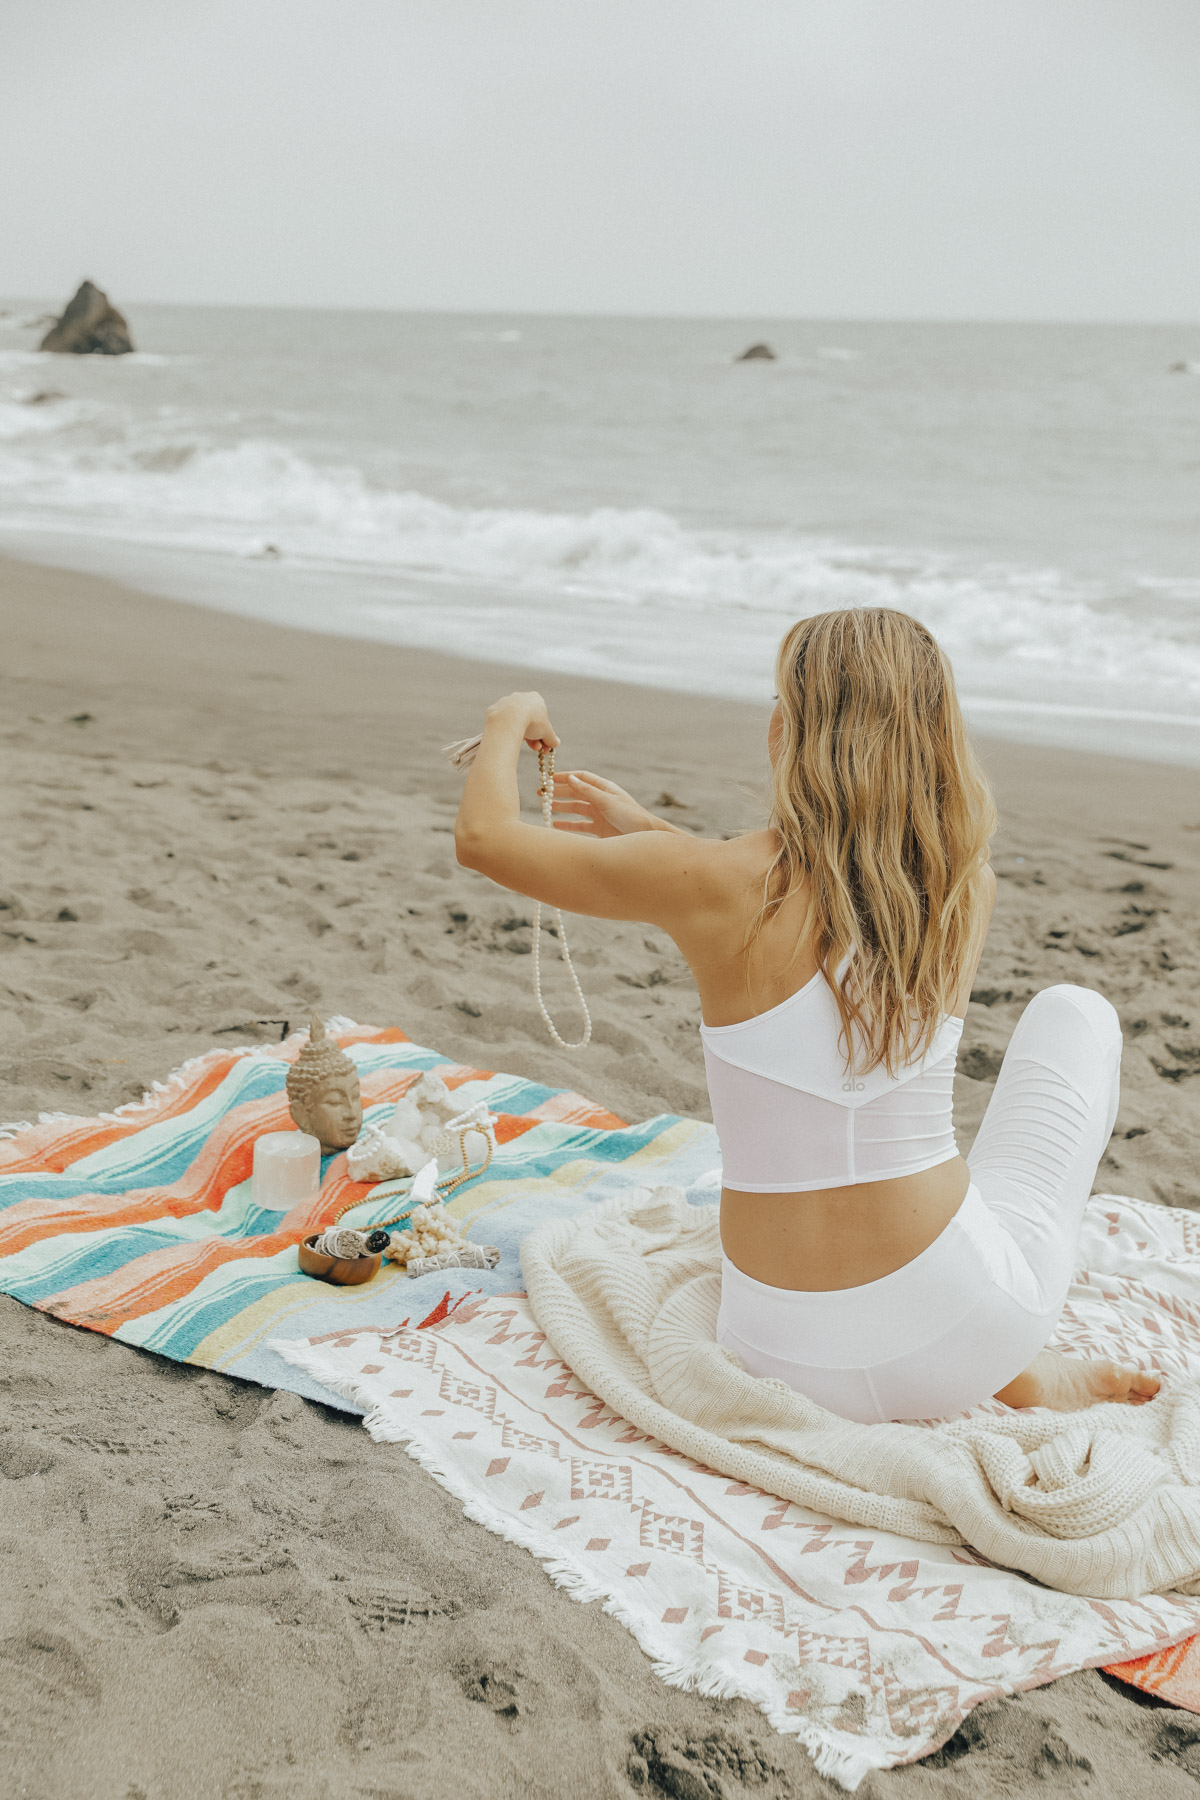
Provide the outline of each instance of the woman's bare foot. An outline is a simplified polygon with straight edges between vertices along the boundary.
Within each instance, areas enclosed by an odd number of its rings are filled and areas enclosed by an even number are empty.
[[[1046,1350],[1037,1356],[1026,1371],[996,1394],[996,1398],[1015,1408],[1043,1407],[1063,1411],[1082,1410],[1102,1401],[1141,1405],[1152,1399],[1159,1391],[1161,1378],[1105,1360],[1077,1358]]]

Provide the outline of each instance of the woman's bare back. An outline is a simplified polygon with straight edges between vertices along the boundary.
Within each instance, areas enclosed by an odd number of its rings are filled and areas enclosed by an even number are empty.
[[[721,1233],[724,1252],[742,1272],[774,1287],[821,1292],[865,1284],[904,1266],[936,1239],[959,1208],[970,1184],[967,1165],[960,1156],[916,1175],[797,1193],[750,1193],[722,1189]],[[807,898],[801,886],[763,926],[749,952],[746,943],[775,849],[771,835],[764,831],[710,846],[709,880],[725,902],[680,922],[672,933],[688,961],[698,989],[704,1023],[717,1026],[739,1023],[776,1007],[803,988],[816,973],[816,960],[802,940]],[[956,1000],[956,1016],[965,1016],[975,966],[965,973]],[[990,913],[995,883],[988,870],[985,903]]]

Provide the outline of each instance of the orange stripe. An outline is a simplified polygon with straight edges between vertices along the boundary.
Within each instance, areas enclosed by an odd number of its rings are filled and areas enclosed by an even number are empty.
[[[495,1132],[498,1144],[502,1145],[511,1142],[536,1126],[538,1121],[525,1116],[502,1113],[496,1115]]]
[[[172,1304],[186,1297],[209,1272],[230,1261],[271,1256],[295,1241],[295,1235],[279,1232],[259,1237],[230,1240],[212,1237],[199,1244],[161,1248],[133,1261],[114,1274],[82,1283],[37,1304],[37,1309],[111,1335],[126,1322]],[[137,1283],[130,1288],[129,1277],[136,1273]]]
[[[121,1194],[89,1194],[62,1199],[43,1197],[17,1202],[0,1213],[0,1255],[13,1255],[34,1241],[81,1230],[100,1231],[166,1217],[183,1218],[205,1209],[218,1210],[225,1193],[251,1176],[254,1141],[266,1132],[291,1128],[285,1096],[277,1094],[261,1100],[245,1102],[224,1114],[179,1181],[163,1187],[128,1191]],[[363,1079],[363,1099],[369,1105],[397,1099],[415,1078],[411,1071],[383,1071]]]
[[[355,1043],[399,1044],[411,1042],[406,1033],[396,1027],[378,1028],[370,1026],[359,1026],[352,1030],[338,1035],[335,1041],[342,1046]],[[289,1060],[293,1060],[303,1046],[303,1040],[297,1044],[296,1050],[289,1056]]]
[[[1154,1694],[1190,1711],[1200,1712],[1200,1637],[1192,1636],[1178,1644],[1130,1661],[1106,1666],[1106,1672],[1143,1691]]]
[[[37,1304],[39,1309],[111,1334],[125,1322],[184,1299],[211,1270],[236,1259],[271,1256],[328,1223],[335,1212],[352,1200],[364,1197],[375,1183],[354,1183],[346,1173],[344,1152],[329,1165],[320,1193],[281,1216],[274,1233],[233,1239],[213,1237],[198,1243],[164,1247],[128,1261],[120,1269],[66,1289]]]
[[[276,1231],[259,1236],[231,1239],[213,1237],[196,1244],[163,1247],[126,1263],[121,1269],[64,1290],[37,1305],[39,1310],[112,1334],[126,1322],[175,1303],[188,1296],[211,1271],[233,1261],[272,1256],[322,1227],[336,1210],[352,1198],[365,1196],[374,1184],[353,1182],[345,1172],[344,1156],[339,1156],[329,1168],[319,1195],[282,1215]]]
[[[39,1170],[62,1173],[77,1160],[154,1124],[189,1110],[217,1087],[235,1065],[245,1059],[244,1054],[217,1049],[202,1056],[191,1071],[180,1078],[180,1085],[164,1095],[152,1096],[148,1105],[116,1120],[37,1124],[14,1140],[0,1141],[0,1173],[21,1173]],[[406,1043],[411,1040],[399,1029],[361,1026],[338,1037],[339,1044],[364,1043]],[[306,1039],[298,1033],[282,1045],[264,1047],[256,1053],[257,1059],[294,1062]]]
[[[438,1068],[434,1071],[446,1084],[452,1090],[470,1082],[491,1080],[495,1072],[477,1069],[467,1065],[452,1065]]]
[[[0,1143],[0,1173],[47,1172],[62,1173],[77,1160],[158,1122],[187,1111],[216,1088],[239,1059],[221,1051],[210,1054],[219,1060],[194,1070],[192,1076],[181,1089],[155,1098],[150,1105],[116,1121],[86,1121],[80,1124],[53,1123],[36,1127],[8,1145]],[[11,1147],[12,1157],[3,1155]]]
[[[564,1091],[554,1095],[530,1110],[529,1117],[535,1120],[579,1124],[602,1129],[622,1129],[626,1122],[607,1110],[571,1091]]]
[[[94,1193],[66,1198],[40,1197],[16,1203],[0,1214],[0,1254],[11,1255],[36,1240],[82,1229],[100,1231],[163,1217],[185,1217],[208,1208],[217,1209],[228,1189],[247,1179],[251,1173],[254,1141],[266,1131],[285,1129],[291,1124],[282,1095],[235,1106],[222,1116],[179,1181],[164,1186],[113,1194]]]

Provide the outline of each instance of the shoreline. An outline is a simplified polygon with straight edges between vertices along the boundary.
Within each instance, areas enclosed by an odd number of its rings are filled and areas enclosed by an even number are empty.
[[[509,590],[482,582],[455,581],[364,564],[358,566],[216,548],[147,543],[68,530],[13,528],[0,528],[0,559],[77,574],[155,599],[290,630],[411,653],[438,654],[496,669],[521,666],[545,683],[565,676],[617,687],[755,707],[754,678],[736,657],[736,683],[747,691],[719,694],[705,684],[705,662],[679,662],[677,682],[632,681],[605,663],[621,617],[604,602],[571,595],[573,639],[552,650],[562,621],[548,597],[519,592],[516,604],[545,620],[536,664],[502,654]],[[1080,699],[1059,704],[1045,697],[1043,676],[1031,698],[960,686],[960,698],[972,732],[981,739],[1200,771],[1200,717],[1144,705],[1118,709]],[[773,649],[787,622],[784,614],[767,631],[765,617],[738,614],[758,647],[752,666],[761,668],[762,699],[769,692]],[[657,638],[645,640],[643,652],[669,662],[687,634],[687,613],[663,613]],[[440,641],[452,632],[465,647],[458,652]],[[589,648],[592,638],[609,648],[596,654]]]
[[[121,626],[136,630],[148,663],[186,651],[191,667],[170,672],[185,690],[197,666],[217,666],[221,652],[205,657],[203,640],[228,635],[240,654],[271,666],[250,672],[250,680],[311,683],[317,660],[332,681],[367,677],[374,685],[388,673],[406,683],[406,704],[446,682],[462,691],[462,715],[472,719],[499,693],[530,682],[565,695],[585,738],[582,759],[606,714],[628,708],[643,714],[637,725],[648,747],[641,758],[618,742],[610,748],[627,774],[651,764],[670,772],[671,750],[682,727],[699,725],[738,781],[754,783],[764,766],[754,743],[738,742],[742,731],[765,733],[767,703],[525,664],[363,637],[164,594],[88,569],[13,556],[0,547],[0,605],[9,619],[9,667],[0,677],[20,681],[21,635],[30,621],[24,590],[32,590],[33,612],[68,587],[77,604],[121,608]],[[1180,799],[1200,813],[1200,770],[1168,759],[1126,755],[1069,744],[1018,739],[971,727],[971,736],[995,786],[1016,791],[1023,779],[1052,779],[1061,786],[1068,811],[1095,780],[1103,783],[1118,809],[1137,804],[1135,790],[1157,778],[1177,784]],[[95,621],[72,613],[66,631],[54,635],[53,649],[66,677],[109,681],[96,662],[88,635]],[[431,728],[428,743],[403,732],[405,753],[437,779],[438,792],[458,788],[459,778],[443,764],[433,707],[421,709]],[[381,703],[377,684],[362,699],[366,713]],[[441,728],[450,734],[457,728],[453,717]],[[170,612],[179,630],[169,628]]]
[[[707,1116],[695,990],[664,934],[632,923],[573,920],[571,947],[595,1022],[588,1052],[557,1050],[533,1005],[528,904],[456,865],[450,840],[460,784],[440,746],[473,730],[497,692],[541,682],[571,762],[597,769],[695,830],[728,834],[754,823],[765,774],[766,707],[472,661],[282,627],[137,592],[101,578],[0,559],[4,768],[0,959],[8,1025],[0,1059],[0,1118],[108,1111],[211,1046],[275,1041],[316,1009],[402,1030],[451,1059],[579,1091],[630,1121],[669,1111]],[[82,1800],[97,1790],[159,1794],[404,1792],[416,1800],[513,1800],[562,1794],[563,1767],[589,1770],[588,1795],[625,1800],[632,1736],[650,1727],[686,1742],[758,1746],[801,1796],[830,1793],[797,1739],[776,1735],[752,1706],[667,1687],[617,1620],[555,1588],[533,1557],[465,1519],[458,1503],[396,1446],[378,1445],[348,1416],[146,1353],[0,1298],[0,1352],[17,1448],[0,1543],[12,1574],[0,1587],[0,1622],[19,1699],[0,1708],[16,1786]],[[967,1149],[1021,1006],[1037,988],[1067,980],[1104,989],[1117,1005],[1126,1034],[1121,1111],[1095,1186],[1200,1211],[1200,771],[981,738],[1001,812],[996,913],[968,1012],[955,1091],[955,1124]],[[1186,1719],[1090,1670],[976,1710],[949,1751],[863,1785],[912,1800],[1039,1788],[1067,1800],[1085,1755],[1096,1794],[1179,1793],[1193,1784],[1169,1731]],[[401,1586],[424,1607],[417,1662],[388,1608]],[[521,1696],[512,1726],[478,1702],[483,1673]],[[552,1013],[573,1024],[563,971],[547,956],[543,974]],[[393,1734],[398,1687],[438,1734]],[[535,761],[526,758],[521,789],[534,817]]]

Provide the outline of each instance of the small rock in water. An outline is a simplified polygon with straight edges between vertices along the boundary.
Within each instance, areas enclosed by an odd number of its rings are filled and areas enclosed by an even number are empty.
[[[84,281],[61,315],[46,334],[39,347],[42,351],[119,356],[133,351],[133,346],[126,320],[110,303],[106,294],[89,281]]]
[[[765,342],[756,342],[743,351],[735,360],[739,362],[757,360],[777,360],[777,353]]]

